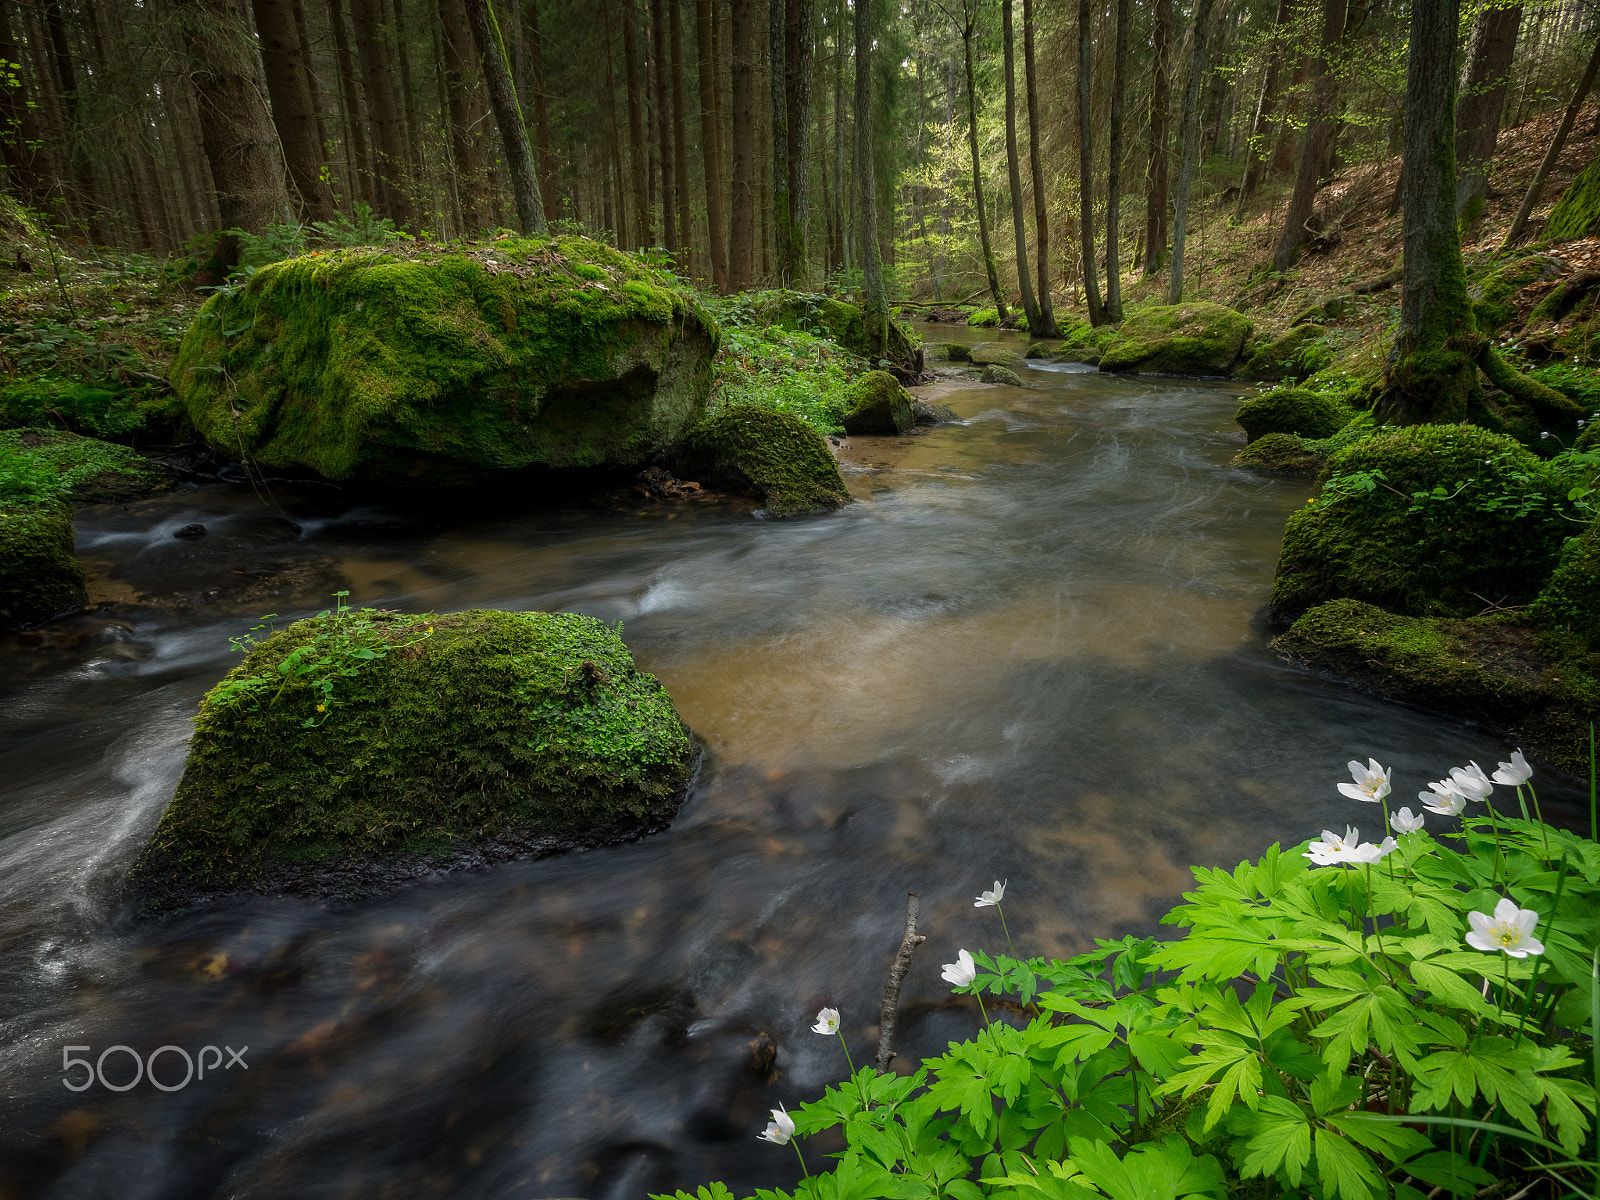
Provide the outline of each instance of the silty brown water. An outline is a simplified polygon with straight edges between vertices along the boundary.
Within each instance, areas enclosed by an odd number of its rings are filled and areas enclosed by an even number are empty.
[[[878,1000],[909,890],[920,891],[928,937],[905,984],[900,1045],[907,1064],[972,1031],[976,1012],[951,1002],[938,970],[961,947],[1003,947],[998,920],[971,900],[998,878],[1019,952],[1062,954],[1153,925],[1200,864],[1226,864],[1349,822],[1377,838],[1381,817],[1333,789],[1353,754],[1393,765],[1402,797],[1469,757],[1491,764],[1511,749],[1465,728],[1321,683],[1275,660],[1260,622],[1285,518],[1308,490],[1228,467],[1240,444],[1227,385],[1026,368],[1028,388],[972,387],[945,398],[964,421],[897,439],[855,439],[845,454],[855,505],[831,515],[772,522],[739,505],[544,506],[477,518],[360,509],[334,515],[214,488],[82,518],[79,541],[103,595],[182,592],[186,604],[77,623],[0,655],[0,1197],[627,1197],[722,1177],[737,1189],[793,1182],[794,1155],[756,1140],[770,1107],[809,1100],[845,1070],[839,1042],[808,1032],[819,1006],[839,1007],[858,1063],[871,1056]],[[448,878],[350,907],[256,899],[141,926],[113,921],[106,897],[172,794],[195,701],[232,665],[227,643],[267,607],[302,616],[343,585],[356,602],[415,610],[478,607],[575,610],[617,622],[642,667],[660,675],[709,752],[699,783],[670,832],[630,845]],[[147,1058],[160,1047],[249,1049],[179,1089],[68,1090],[62,1052],[94,1060],[116,1044]],[[254,604],[255,577],[298,582],[294,599]],[[132,1055],[116,1050],[102,1064],[112,1085],[133,1079]],[[156,1078],[170,1087],[184,1075],[181,1055],[164,1051]],[[777,1047],[775,1080],[759,1073],[765,1036]],[[205,539],[170,536],[189,523],[207,524]]]

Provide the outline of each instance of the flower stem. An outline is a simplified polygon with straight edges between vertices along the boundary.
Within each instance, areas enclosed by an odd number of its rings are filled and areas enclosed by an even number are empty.
[[[1003,909],[997,901],[995,906],[1002,922],[1002,928],[1007,940],[1008,952],[1012,958],[1016,957],[1011,937],[1004,916]]]
[[[974,988],[974,995],[976,999],[986,1027],[993,1025],[988,1017],[982,1001],[981,994]]]
[[[841,1030],[836,1033],[841,1043],[852,1077],[855,1075],[855,1070],[845,1037]]]
[[[803,1177],[809,1178],[809,1173],[797,1140],[791,1139],[790,1143],[794,1148],[802,1168]]]
[[[1535,790],[1530,782],[1527,786],[1530,797],[1533,803],[1535,818],[1540,824],[1544,842],[1546,858],[1550,858],[1550,850],[1548,838],[1548,828],[1543,821],[1542,814]],[[1521,786],[1518,790],[1519,802],[1521,798]]]

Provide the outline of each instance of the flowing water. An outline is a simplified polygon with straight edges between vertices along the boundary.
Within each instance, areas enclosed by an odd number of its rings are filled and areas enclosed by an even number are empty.
[[[976,1013],[951,1001],[938,969],[962,947],[1004,948],[998,919],[971,899],[1000,878],[1018,952],[1065,954],[1153,925],[1200,864],[1226,864],[1348,821],[1377,837],[1379,813],[1334,791],[1353,754],[1394,766],[1402,799],[1467,758],[1491,764],[1509,748],[1476,731],[1324,684],[1276,660],[1261,619],[1286,515],[1307,498],[1306,484],[1264,479],[1227,465],[1241,443],[1227,385],[1113,377],[1056,366],[1022,371],[1029,388],[971,387],[945,397],[963,421],[897,439],[857,439],[842,453],[856,503],[835,514],[776,521],[734,503],[549,504],[473,517],[363,509],[335,513],[215,487],[82,517],[78,540],[101,596],[172,595],[0,647],[0,1197],[629,1197],[720,1177],[738,1189],[793,1181],[794,1154],[754,1139],[771,1107],[810,1099],[846,1069],[839,1042],[808,1032],[820,1005],[840,1007],[856,1061],[871,1057],[880,994],[911,889],[921,894],[924,944],[904,985],[899,1045],[908,1064],[972,1030]],[[355,602],[422,611],[479,607],[578,611],[617,622],[641,667],[659,675],[709,752],[699,781],[671,830],[638,843],[456,876],[349,907],[257,898],[145,925],[118,920],[107,897],[172,794],[196,700],[235,662],[227,643],[265,609],[247,590],[256,576],[299,582],[278,611],[301,616],[347,585]],[[160,1047],[155,1078],[116,1092]],[[102,1066],[84,1091],[85,1067],[63,1069],[64,1051]],[[182,1050],[208,1067],[187,1085]],[[759,1069],[775,1042],[776,1077]],[[205,538],[171,536],[198,521]]]

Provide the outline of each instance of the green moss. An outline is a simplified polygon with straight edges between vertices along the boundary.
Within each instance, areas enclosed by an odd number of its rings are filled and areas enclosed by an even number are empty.
[[[1600,646],[1600,527],[1592,523],[1580,535],[1568,539],[1563,546],[1557,567],[1531,607],[1531,614],[1544,625],[1577,635],[1590,647]]]
[[[1078,318],[1063,318],[1060,323],[1060,331],[1064,339],[1055,356],[1055,361],[1085,363],[1093,366],[1099,363],[1106,349],[1118,337],[1118,327],[1109,325],[1095,327]]]
[[[995,364],[991,364],[984,367],[980,377],[981,381],[985,383],[1019,387],[1024,386],[1021,379],[1011,369]]]
[[[168,472],[129,448],[56,429],[0,429],[0,449],[27,453],[49,464],[74,502],[81,504],[120,502],[142,497],[170,488],[173,479]]]
[[[277,678],[276,668],[327,632],[328,616],[297,622],[257,646],[201,703],[185,772],[134,875],[174,872],[196,884],[244,884],[272,862],[325,860],[498,836],[555,835],[584,839],[643,830],[673,805],[688,779],[696,754],[666,692],[654,677],[638,671],[617,632],[592,618],[578,615],[471,610],[443,616],[380,614],[373,621],[378,643],[415,644],[366,662],[355,678],[342,680],[337,708],[313,729],[319,692],[294,680],[281,692],[240,689],[239,681],[259,674]]]
[[[1354,412],[1335,399],[1300,388],[1277,388],[1243,400],[1236,411],[1236,419],[1251,441],[1270,433],[1288,433],[1311,439],[1327,438],[1339,431],[1355,416]]]
[[[946,361],[959,362],[970,361],[970,349],[968,345],[963,343],[945,343],[942,348],[942,356]]]
[[[79,382],[44,379],[22,379],[0,387],[0,428],[51,426],[107,440],[132,441],[144,436],[177,441],[193,434],[181,403],[172,395],[154,396],[120,387],[98,387]]]
[[[73,555],[75,539],[70,506],[61,499],[45,499],[20,504],[0,502],[0,632],[37,625],[83,605],[86,598],[84,571]]]
[[[997,342],[984,342],[969,347],[969,361],[979,366],[999,365],[1013,370],[1025,366],[1024,358],[1011,345]]]
[[[883,434],[892,435],[905,433],[913,427],[914,421],[910,396],[899,382],[885,370],[864,373],[850,388],[849,408],[844,417],[843,425],[847,433],[860,435]]]
[[[673,455],[678,472],[686,477],[761,498],[769,512],[780,513],[837,507],[850,502],[837,463],[819,432],[795,416],[749,404],[735,404],[719,409],[698,426]]]
[[[1281,337],[1256,348],[1236,374],[1243,378],[1270,382],[1305,379],[1329,365],[1335,357],[1327,339],[1327,330],[1318,324],[1300,324],[1291,328]]]
[[[1577,176],[1562,194],[1546,222],[1542,235],[1547,242],[1592,236],[1600,231],[1600,156]]]
[[[1251,331],[1251,322],[1240,313],[1221,305],[1200,302],[1171,306],[1148,306],[1130,313],[1101,357],[1099,369],[1106,372],[1129,371],[1197,375],[1225,375],[1232,369]]]
[[[1514,297],[1527,286],[1551,277],[1561,267],[1545,255],[1533,255],[1519,258],[1496,269],[1471,291],[1474,298],[1473,309],[1478,331],[1489,336],[1519,316]]]
[[[1412,426],[1363,438],[1332,454],[1322,498],[1290,515],[1271,601],[1276,618],[1292,620],[1317,604],[1340,598],[1355,598],[1409,616],[1468,616],[1494,605],[1511,606],[1530,602],[1553,570],[1574,508],[1565,497],[1571,481],[1509,438],[1472,426]]]
[[[866,336],[863,310],[858,306],[823,294],[801,293],[781,289],[751,294],[747,299],[768,320],[783,327],[825,337],[877,366],[881,358],[891,366],[914,373],[921,371],[923,363],[922,348],[916,335],[905,322],[889,320],[887,332],[887,346],[880,348]]]
[[[219,293],[205,305],[172,364],[172,381],[201,435],[222,453],[270,467],[307,466],[329,477],[444,484],[481,481],[485,471],[640,463],[681,437],[705,409],[718,333],[709,314],[635,258],[585,238],[496,241],[471,250],[339,251],[291,259],[265,267],[237,294]],[[601,272],[607,283],[574,272],[582,264]]]
[[[1313,479],[1320,473],[1326,462],[1326,456],[1310,450],[1301,438],[1291,433],[1271,432],[1251,441],[1234,459],[1235,464],[1268,474],[1292,478]]]

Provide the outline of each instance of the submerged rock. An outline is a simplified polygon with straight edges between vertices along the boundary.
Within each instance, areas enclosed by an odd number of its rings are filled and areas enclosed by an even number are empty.
[[[665,826],[681,801],[698,755],[662,684],[638,670],[616,632],[593,618],[578,615],[471,610],[447,615],[348,612],[296,622],[262,642],[202,701],[183,778],[129,879],[133,893],[169,903],[195,891],[282,886],[283,881],[335,877],[347,869],[370,877],[385,856],[444,856],[485,841],[500,846],[583,845],[636,836]]]
[[[886,371],[872,371],[864,374],[852,384],[849,393],[850,409],[844,416],[843,424],[846,432],[853,435],[900,434],[909,431],[914,424],[911,398],[899,381]]]
[[[1248,319],[1231,308],[1205,301],[1178,305],[1145,307],[1130,313],[1100,357],[1099,369],[1108,372],[1133,371],[1137,372],[1194,375],[1226,375],[1231,371],[1253,329]]]
[[[1021,368],[1025,365],[1023,356],[1012,347],[1003,343],[990,342],[976,344],[970,348],[969,359],[973,364],[981,366],[997,365],[1013,370]]]
[[[85,575],[74,555],[75,537],[70,504],[61,498],[22,503],[0,502],[0,631],[11,631],[41,624],[82,606],[86,600]]]
[[[819,432],[795,415],[747,403],[726,406],[704,420],[674,453],[672,462],[680,473],[730,491],[755,496],[773,513],[835,508],[850,502],[837,463]]]
[[[346,250],[308,255],[263,267],[237,294],[218,293],[204,306],[174,359],[171,380],[199,432],[219,453],[273,468],[309,468],[329,478],[424,486],[476,483],[493,473],[532,467],[637,466],[679,440],[703,415],[719,333],[695,301],[632,257],[586,238],[506,239],[467,249]]]
[[[970,347],[963,343],[946,343],[942,348],[945,361],[958,362],[965,362],[970,361]]]
[[[1331,437],[1348,423],[1356,414],[1337,399],[1301,388],[1280,388],[1247,398],[1238,405],[1235,419],[1246,432],[1251,442],[1268,434],[1294,434],[1311,439]]]

